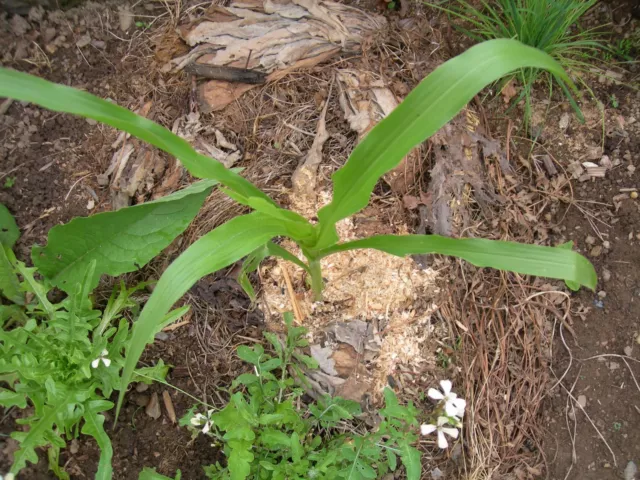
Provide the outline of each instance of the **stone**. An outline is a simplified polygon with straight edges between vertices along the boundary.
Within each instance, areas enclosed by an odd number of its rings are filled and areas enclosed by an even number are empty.
[[[592,257],[597,257],[601,255],[602,251],[602,246],[595,246],[592,250],[591,248],[590,255]]]
[[[585,395],[580,395],[577,397],[577,401],[579,405],[583,408],[585,408],[587,404],[587,399]]]
[[[146,407],[145,411],[147,415],[156,420],[161,417],[161,411],[160,407],[158,394],[154,392],[151,397]]]
[[[89,34],[86,33],[80,37],[76,42],[76,47],[81,48],[88,46],[91,42],[91,38]]]

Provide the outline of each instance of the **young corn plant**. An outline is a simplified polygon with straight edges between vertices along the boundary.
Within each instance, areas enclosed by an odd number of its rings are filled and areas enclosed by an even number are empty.
[[[588,10],[596,4],[598,0],[497,0],[493,1],[481,0],[479,8],[466,0],[453,0],[447,8],[430,2],[429,4],[463,20],[471,25],[469,29],[458,26],[457,28],[474,40],[481,41],[496,39],[516,39],[524,44],[544,51],[558,62],[569,74],[578,74],[579,81],[590,91],[589,87],[583,81],[580,74],[593,68],[593,62],[607,47],[601,42],[603,30],[595,28],[584,30],[580,28],[579,20]],[[524,99],[525,124],[529,125],[532,113],[531,106],[531,96],[534,85],[541,79],[545,81],[551,96],[554,81],[560,86],[580,121],[584,121],[584,117],[565,80],[552,71],[536,67],[525,67],[511,73],[501,80],[504,86],[515,77],[523,87],[520,94],[513,99],[512,106]]]
[[[219,162],[196,152],[188,143],[164,128],[123,108],[83,92],[11,70],[0,69],[0,95],[34,103],[53,110],[89,117],[126,131],[178,158],[193,176],[218,181],[232,198],[255,211],[231,220],[203,236],[183,252],[163,273],[136,323],[122,375],[119,407],[145,345],[152,341],[156,326],[173,305],[199,279],[249,256],[247,269],[254,268],[261,259],[271,254],[292,261],[308,273],[316,300],[322,296],[321,260],[332,254],[353,249],[376,249],[398,256],[435,253],[459,257],[479,267],[489,267],[525,274],[563,279],[574,288],[584,285],[592,289],[596,286],[596,274],[590,262],[569,248],[555,248],[481,239],[455,239],[432,235],[382,235],[341,243],[335,225],[366,206],[377,182],[385,173],[396,167],[412,148],[428,138],[456,115],[481,89],[504,76],[524,68],[546,69],[572,89],[576,87],[558,62],[545,52],[510,39],[501,39],[481,43],[440,66],[421,82],[391,114],[378,124],[354,150],[345,165],[333,174],[333,200],[318,212],[318,221],[313,223],[296,213],[280,207],[264,193],[237,173],[227,169]],[[94,254],[104,258],[103,243],[98,238],[91,253],[76,254],[73,247],[79,242],[87,247],[81,237],[90,233],[78,230],[67,239],[64,255],[54,256],[52,251],[32,255],[35,264],[43,254],[51,268],[46,275],[54,275],[58,270],[64,274],[67,264],[81,265]],[[289,237],[298,244],[305,258],[304,262],[271,241],[280,236]],[[107,262],[100,265],[97,274],[118,274],[142,264],[118,260],[118,269]],[[84,220],[86,230],[91,227],[91,217]],[[126,256],[126,249],[115,249],[118,255]]]

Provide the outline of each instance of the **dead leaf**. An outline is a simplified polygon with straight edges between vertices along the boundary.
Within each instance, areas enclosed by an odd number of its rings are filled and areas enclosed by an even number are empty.
[[[512,79],[507,83],[506,83],[501,91],[503,98],[505,104],[509,104],[511,100],[517,93],[514,83],[515,83],[514,79]]]
[[[331,357],[333,349],[329,347],[322,347],[319,345],[315,344],[310,346],[310,351],[311,355],[317,362],[321,370],[328,374],[333,376],[338,375],[338,373],[335,368],[335,361]]]
[[[174,425],[177,421],[175,410],[169,393],[167,390],[163,391],[163,402],[169,418]]]
[[[403,203],[405,207],[409,210],[413,210],[417,209],[420,203],[420,199],[414,196],[410,195],[405,195],[403,198]]]

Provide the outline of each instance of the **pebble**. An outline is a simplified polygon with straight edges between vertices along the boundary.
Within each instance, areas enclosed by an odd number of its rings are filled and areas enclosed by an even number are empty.
[[[614,371],[620,368],[620,364],[616,362],[609,362],[608,366],[610,370]]]
[[[73,455],[77,454],[79,450],[79,443],[77,439],[73,439],[71,442],[69,449],[69,452]]]
[[[76,45],[78,48],[82,48],[88,46],[91,42],[91,38],[89,34],[84,34],[77,40]]]
[[[602,246],[604,246],[602,247],[608,250],[611,248],[611,245],[609,241],[604,241]]]
[[[91,118],[86,118],[85,120],[87,124],[94,126],[92,125],[97,125],[98,122],[95,120]]]
[[[586,407],[587,403],[587,399],[585,395],[580,395],[577,397],[577,401],[579,405],[583,408]]]
[[[603,269],[602,274],[602,278],[604,282],[608,282],[611,278],[611,273],[609,270],[605,269]]]
[[[588,235],[585,240],[585,243],[589,245],[594,245],[596,241],[597,240],[593,237],[594,236]]]
[[[145,407],[149,404],[150,400],[149,396],[145,395],[136,395],[135,400],[136,405],[140,406],[141,407]]]
[[[559,128],[562,130],[566,130],[568,128],[570,121],[570,114],[565,112],[561,117],[559,124]]]
[[[624,471],[624,480],[634,480],[638,471],[638,469],[636,465],[633,461],[629,461]]]
[[[161,332],[163,331],[156,333],[155,338],[156,340],[165,341],[169,339],[169,335],[165,332]]]
[[[44,43],[48,43],[55,38],[57,33],[55,28],[51,27],[45,29],[43,33],[43,37]]]
[[[624,347],[624,354],[627,356],[631,356],[633,351],[633,348],[631,346],[628,346]]]
[[[602,299],[606,298],[606,291],[599,291],[597,294],[600,299]]]
[[[602,246],[598,245],[599,246],[595,246],[590,252],[590,256],[595,257],[599,257],[602,252]]]
[[[636,337],[636,343],[640,345],[640,335],[639,333]]]
[[[145,411],[147,415],[156,420],[161,416],[161,411],[160,407],[158,394],[154,392],[149,401],[146,407]]]
[[[141,393],[142,393],[148,390],[149,386],[148,384],[141,382],[139,382],[136,386],[135,388],[136,392]]]
[[[630,198],[635,199],[639,198],[638,197],[638,193],[637,191],[634,191],[630,192]]]

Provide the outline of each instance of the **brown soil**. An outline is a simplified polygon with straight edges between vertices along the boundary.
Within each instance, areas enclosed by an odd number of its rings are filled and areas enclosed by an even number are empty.
[[[567,373],[562,383],[571,391],[574,398],[586,397],[585,413],[567,399],[566,391],[558,387],[552,393],[547,414],[549,434],[545,444],[551,479],[563,479],[571,466],[573,447],[575,443],[576,462],[567,479],[609,479],[620,478],[629,461],[640,462],[640,412],[637,401],[640,390],[637,379],[640,374],[639,346],[640,336],[640,302],[638,298],[640,283],[639,256],[640,206],[637,200],[619,192],[622,187],[638,187],[640,176],[628,169],[638,165],[640,146],[640,126],[637,121],[622,128],[609,124],[604,153],[614,159],[621,159],[622,163],[608,172],[606,178],[576,184],[576,200],[603,203],[595,205],[582,204],[596,216],[594,223],[600,234],[586,222],[585,216],[574,208],[559,212],[557,219],[566,229],[567,237],[575,241],[580,251],[592,260],[599,274],[598,295],[583,290],[573,298],[574,308],[581,308],[582,312],[574,317],[575,338],[565,329],[565,342],[555,341],[556,358],[553,369],[558,378]],[[628,122],[640,117],[637,92],[620,87],[614,87],[603,93],[621,98],[619,110],[610,112],[612,119],[619,117]],[[576,152],[563,151],[556,156],[566,160],[576,158]],[[589,140],[598,145],[601,133],[594,129]],[[592,250],[609,241],[610,249],[604,248],[601,254]],[[587,245],[587,237],[595,240],[595,244]],[[616,195],[619,203],[619,209],[613,206]],[[605,440],[613,451],[608,450]]]

